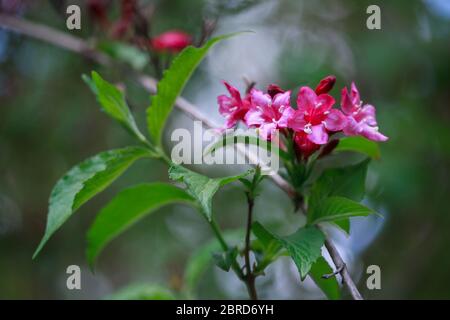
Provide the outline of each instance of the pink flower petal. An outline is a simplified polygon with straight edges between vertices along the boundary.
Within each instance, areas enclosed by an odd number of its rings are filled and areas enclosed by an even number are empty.
[[[356,116],[355,114],[355,119],[359,122],[363,121],[369,125],[370,126],[377,126],[376,116],[375,118],[376,111],[375,107],[371,105],[364,105],[360,110]]]
[[[286,107],[288,108],[285,108],[279,120],[278,121],[278,126],[281,128],[287,128],[289,125],[290,120],[294,117],[296,111],[290,107]],[[304,127],[304,124],[303,125]]]
[[[265,123],[265,119],[264,118],[261,110],[256,108],[251,108],[246,114],[244,120],[248,127],[249,126],[259,126]]]
[[[261,125],[258,130],[261,137],[262,138],[265,140],[270,140],[275,132],[276,128],[276,124],[274,123],[266,123],[262,125]]]
[[[328,134],[325,129],[324,125],[320,124],[321,125],[316,125],[311,127],[311,132],[312,133],[308,134],[308,139],[312,142],[319,145],[326,144],[328,141]]]
[[[256,89],[252,89],[250,94],[251,98],[252,105],[256,107],[260,107],[263,108],[270,105],[272,101],[272,100],[270,96],[271,95],[265,94],[261,91]]]
[[[294,112],[289,115],[287,123],[288,127],[292,129],[297,132],[303,131],[305,126],[307,123],[304,118],[304,112],[299,110],[295,110]]]
[[[361,126],[356,121],[353,117],[349,116],[348,115],[346,123],[347,121],[347,123],[346,127],[344,127],[343,131],[345,135],[350,136],[359,135],[362,130]]]
[[[331,96],[327,94],[322,94],[317,97],[317,98],[315,106],[316,109],[314,113],[317,114],[321,114],[331,109],[335,102],[335,99]]]
[[[297,107],[299,111],[311,113],[315,106],[316,100],[317,100],[317,96],[315,92],[311,88],[304,86],[300,88],[300,89],[297,96]]]
[[[228,82],[224,81],[223,82],[224,86],[225,85],[231,96],[233,98],[236,100],[236,103],[240,104],[242,103],[240,93],[236,87],[230,85]]]
[[[352,100],[350,96],[346,87],[344,87],[341,92],[341,107],[344,112],[346,115],[350,115],[355,111],[355,107],[352,102]]]
[[[361,135],[372,141],[377,141],[382,142],[388,140],[388,137],[382,134],[378,131],[378,127],[374,127],[366,125],[363,125],[361,133]]]
[[[351,87],[351,97],[353,105],[359,106],[360,104],[360,95],[358,90],[354,82],[352,82]]]
[[[327,117],[324,121],[324,124],[327,130],[332,131],[339,131],[345,128],[347,124],[347,119],[345,115],[343,113],[336,109],[331,109],[330,112]]]
[[[232,99],[225,95],[221,95],[217,97],[217,101],[219,105],[219,110],[220,114],[225,115],[229,114],[230,113],[230,109],[233,107],[232,104]]]
[[[278,110],[281,107],[289,107],[290,105],[290,97],[291,91],[285,91],[287,92],[277,94],[274,96],[272,106]]]

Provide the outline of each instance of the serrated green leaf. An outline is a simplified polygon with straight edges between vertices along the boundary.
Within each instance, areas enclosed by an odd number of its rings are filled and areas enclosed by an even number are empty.
[[[334,150],[334,152],[351,151],[361,153],[366,155],[374,159],[379,159],[381,155],[379,147],[377,143],[360,136],[355,136],[353,137],[345,137],[340,139],[338,144]]]
[[[221,186],[235,181],[250,174],[253,170],[250,170],[242,174],[234,176],[219,178],[212,178],[199,174],[179,165],[172,165],[169,169],[169,178],[173,180],[182,182],[186,185],[188,193],[197,200],[202,212],[209,222],[212,218],[212,198]]]
[[[96,95],[97,99],[101,106],[103,111],[118,122],[141,142],[148,144],[148,143],[145,137],[138,128],[134,118],[128,106],[123,93],[115,86],[106,81],[97,73],[93,70],[92,75],[92,79],[84,75],[82,78],[88,85],[93,93]]]
[[[123,42],[111,41],[103,41],[98,44],[98,49],[105,53],[114,59],[121,61],[129,65],[136,70],[140,71],[148,64],[149,60],[148,54],[134,46],[127,44]]]
[[[253,226],[254,230],[261,238],[263,243],[270,243],[270,237],[277,241],[280,245],[286,249],[296,265],[300,274],[301,279],[304,280],[310,269],[312,264],[321,256],[321,248],[323,245],[325,240],[325,236],[320,230],[313,226],[302,227],[292,234],[287,236],[278,236],[265,229],[260,223],[255,223]]]
[[[340,299],[340,291],[338,283],[335,276],[327,279],[325,279],[321,276],[333,273],[333,269],[329,265],[323,257],[319,257],[316,262],[312,266],[309,275],[320,289],[321,289],[328,299],[332,300],[336,300]]]
[[[147,122],[150,135],[155,145],[161,147],[161,141],[162,131],[169,115],[177,98],[181,93],[185,85],[194,71],[205,56],[211,47],[220,41],[228,38],[236,34],[229,34],[210,39],[203,47],[197,48],[190,46],[184,49],[173,61],[170,67],[164,72],[163,77],[157,86],[157,94],[151,98],[151,105],[147,110]]]
[[[367,216],[371,214],[376,214],[375,211],[359,203],[349,199],[342,197],[329,197],[313,208],[308,213],[308,224],[314,225],[323,222],[331,222],[340,220],[356,216]]]
[[[54,233],[79,207],[108,186],[118,177],[136,160],[143,157],[151,157],[152,153],[148,149],[137,147],[129,147],[104,152],[86,160],[80,164],[74,167],[58,181],[52,191],[49,202],[49,209],[45,233],[40,243],[33,256],[34,259],[49,239]]]
[[[174,294],[168,289],[164,287],[158,285],[146,284],[134,284],[121,289],[115,293],[110,295],[105,298],[107,300],[174,300],[175,298]]]
[[[262,140],[259,136],[245,135],[223,135],[214,143],[205,150],[204,155],[207,155],[220,149],[225,147],[232,146],[235,144],[253,145],[262,148],[266,149],[266,150],[279,155],[282,159],[287,160],[289,159],[289,155],[287,153],[276,146],[269,141]]]
[[[142,184],[126,189],[121,192],[100,211],[88,232],[87,241],[88,239],[87,258],[89,263],[92,267],[96,258],[104,247],[117,236],[145,216],[155,211],[165,205],[176,203],[194,204],[194,199],[183,190],[172,185],[163,183],[149,183],[147,184]]]

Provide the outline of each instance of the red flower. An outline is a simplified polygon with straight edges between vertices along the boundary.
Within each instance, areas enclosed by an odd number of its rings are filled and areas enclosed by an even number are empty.
[[[249,95],[242,99],[238,90],[227,82],[223,81],[223,83],[226,87],[230,95],[231,96],[222,95],[218,96],[217,99],[219,106],[219,111],[221,115],[225,116],[226,120],[225,128],[227,129],[232,127],[236,125],[238,121],[243,120],[250,106],[250,100]]]
[[[286,128],[287,126],[288,120],[295,111],[290,106],[290,91],[282,92],[276,94],[272,98],[270,94],[266,94],[256,89],[252,89],[250,93],[251,99],[251,107],[245,116],[245,123],[250,127],[255,127],[259,129],[260,136],[265,140],[271,140],[274,133],[279,129]]]
[[[151,41],[151,45],[154,50],[160,52],[164,52],[168,51],[173,52],[179,52],[192,43],[192,40],[190,35],[182,31],[175,30],[171,30],[163,33],[155,37]]]
[[[342,130],[346,124],[346,118],[338,109],[332,109],[332,107],[335,102],[334,98],[327,94],[323,94],[317,95],[310,87],[301,87],[297,97],[297,109],[290,119],[288,121],[288,126],[296,132],[302,132],[306,134],[306,138],[310,140],[313,144],[321,145],[328,142],[328,131],[334,131],[334,132]]]
[[[380,133],[378,128],[375,114],[376,110],[374,106],[368,104],[364,105],[360,99],[360,95],[356,85],[352,82],[351,88],[351,92],[349,93],[346,87],[342,90],[341,107],[347,118],[347,123],[343,130],[344,134],[349,136],[360,135],[370,140],[377,141],[384,141],[388,140],[388,137]]]
[[[318,95],[322,94],[327,93],[332,90],[336,80],[336,77],[332,75],[330,75],[321,80],[315,90],[316,94]]]

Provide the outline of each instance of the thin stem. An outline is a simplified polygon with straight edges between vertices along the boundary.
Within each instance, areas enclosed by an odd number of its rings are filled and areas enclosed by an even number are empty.
[[[215,221],[216,220],[212,220],[210,223],[212,229],[221,246],[224,251],[228,251],[229,249],[229,248],[225,240],[222,235],[219,227]]]
[[[338,251],[332,242],[328,239],[325,240],[325,245],[337,269],[341,275],[343,283],[345,284],[351,295],[354,300],[363,300],[362,296],[358,290],[349,273],[345,263],[341,257]]]
[[[210,220],[210,225],[213,231],[223,250],[223,251],[227,252],[229,249],[229,247],[224,238],[221,232],[219,227],[215,221],[216,220]],[[240,267],[236,260],[233,260],[231,266],[234,272],[235,272],[239,279],[243,280],[244,276]]]
[[[253,195],[252,197],[251,192],[247,192],[248,211],[247,220],[246,232],[244,253],[245,261],[246,272],[245,277],[245,281],[250,298],[250,299],[254,300],[258,299],[257,293],[255,285],[255,276],[253,273],[252,268],[250,262],[250,240],[251,230],[254,202]]]

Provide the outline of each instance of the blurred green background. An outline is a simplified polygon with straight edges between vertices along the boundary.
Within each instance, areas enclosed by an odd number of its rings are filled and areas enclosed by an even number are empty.
[[[450,181],[450,3],[445,0],[408,1],[298,1],[265,1],[173,0],[169,1],[141,1],[140,5],[155,4],[151,30],[156,33],[169,29],[181,29],[199,38],[203,17],[218,18],[216,34],[232,31],[253,30],[256,34],[237,37],[215,47],[183,93],[212,118],[221,122],[214,97],[225,92],[219,80],[225,79],[244,89],[243,75],[253,80],[262,88],[272,82],[296,91],[300,85],[314,85],[327,74],[337,75],[337,84],[331,94],[339,98],[340,89],[354,80],[358,85],[363,100],[377,107],[380,130],[391,138],[381,146],[382,159],[371,165],[368,182],[369,195],[366,201],[381,212],[386,219],[352,220],[355,234],[348,240],[336,233],[336,241],[346,257],[365,297],[373,299],[413,299],[450,298],[450,231],[449,189]],[[95,274],[89,271],[84,256],[86,232],[98,210],[118,191],[137,182],[167,180],[166,167],[155,160],[139,161],[109,188],[80,209],[51,240],[35,262],[31,258],[45,227],[48,197],[55,182],[72,166],[93,154],[133,143],[132,138],[101,112],[94,98],[81,79],[81,74],[96,70],[109,80],[126,83],[128,99],[142,127],[149,96],[123,68],[106,69],[79,56],[46,43],[0,29],[0,299],[91,299],[102,298],[131,283],[159,284],[177,292],[183,287],[185,265],[194,250],[213,237],[207,225],[192,209],[179,206],[168,207],[143,220],[113,242],[100,257]],[[274,264],[266,278],[257,278],[261,296],[266,298],[303,299],[322,297],[310,283],[300,284],[295,267],[286,259]],[[263,192],[256,205],[256,219],[273,226],[281,232],[288,232],[301,222],[284,194],[267,180]],[[88,39],[103,38],[102,32],[90,20],[83,5],[82,31],[65,30],[65,18],[47,1],[23,1],[15,15]],[[240,187],[227,187],[214,201],[215,214],[223,228],[229,230],[242,227],[245,221],[245,197]],[[211,266],[202,277],[195,296],[202,298],[246,298],[245,290],[233,277]],[[365,268],[372,264],[380,265],[382,273],[382,290],[365,290]],[[66,289],[66,267],[72,264],[80,265],[82,270],[82,291]],[[368,30],[366,8],[373,3],[381,7],[381,30]],[[168,132],[175,127],[190,127],[190,119],[177,110],[172,114]],[[200,171],[216,176],[229,173],[226,168],[199,168]],[[118,1],[114,1],[111,16],[117,15]]]

